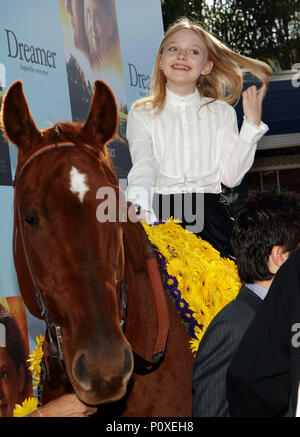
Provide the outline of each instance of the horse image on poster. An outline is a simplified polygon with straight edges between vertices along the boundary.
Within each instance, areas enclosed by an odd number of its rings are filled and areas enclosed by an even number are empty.
[[[36,317],[45,320],[46,332],[44,346],[47,374],[43,391],[43,404],[67,392],[75,391],[82,401],[91,405],[98,405],[99,414],[147,417],[187,417],[192,415],[192,392],[191,385],[193,357],[189,347],[189,337],[170,298],[165,294],[160,281],[158,265],[142,225],[134,220],[128,220],[130,205],[126,203],[111,165],[105,144],[116,135],[118,115],[114,95],[102,81],[95,81],[95,90],[89,114],[85,124],[66,122],[57,123],[41,131],[35,123],[23,92],[22,82],[17,81],[7,90],[2,109],[2,124],[7,138],[18,147],[18,163],[14,184],[14,260],[21,294],[28,309]],[[109,187],[116,195],[114,220],[98,221],[95,211],[106,199],[96,199],[100,187]]]

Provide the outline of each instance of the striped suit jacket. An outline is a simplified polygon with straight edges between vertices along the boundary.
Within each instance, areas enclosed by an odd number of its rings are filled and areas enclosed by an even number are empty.
[[[256,294],[246,287],[242,286],[239,293],[236,298],[221,310],[212,321],[208,327],[199,345],[199,348],[195,359],[193,377],[193,416],[198,417],[224,417],[229,416],[228,403],[226,393],[226,375],[228,367],[235,353],[244,334],[261,304],[263,302]]]

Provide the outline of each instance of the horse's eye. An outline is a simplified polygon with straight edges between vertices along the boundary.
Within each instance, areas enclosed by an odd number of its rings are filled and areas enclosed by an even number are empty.
[[[39,219],[37,214],[31,211],[23,211],[23,216],[26,223],[32,227],[38,227],[39,225]]]

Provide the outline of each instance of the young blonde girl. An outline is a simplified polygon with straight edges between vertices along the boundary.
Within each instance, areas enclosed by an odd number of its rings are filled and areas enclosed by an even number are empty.
[[[225,256],[232,256],[230,241],[233,218],[227,204],[221,195],[222,185],[233,187],[239,185],[243,177],[253,164],[257,142],[269,129],[261,120],[262,103],[272,71],[267,64],[235,53],[200,25],[186,18],[181,18],[167,31],[161,43],[155,62],[152,80],[152,95],[134,103],[128,116],[127,135],[133,165],[128,177],[128,200],[139,206],[140,220],[148,220],[156,216],[160,220],[165,220],[172,216],[182,221],[182,225],[208,241]],[[243,75],[245,71],[250,72],[258,78],[263,84],[259,92],[254,85],[243,92],[244,123],[238,133],[236,114],[232,105],[239,100],[243,85]]]

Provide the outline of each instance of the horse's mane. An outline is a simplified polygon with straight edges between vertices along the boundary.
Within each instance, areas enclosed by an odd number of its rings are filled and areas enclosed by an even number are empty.
[[[79,122],[58,122],[53,124],[48,128],[42,130],[42,140],[41,147],[51,144],[65,143],[72,143],[81,146],[86,144],[92,146],[95,151],[97,152],[99,165],[101,169],[105,174],[110,182],[114,185],[118,185],[118,180],[115,174],[110,156],[106,146],[109,142],[104,145],[102,144],[97,144],[93,138],[83,131],[83,124]]]

